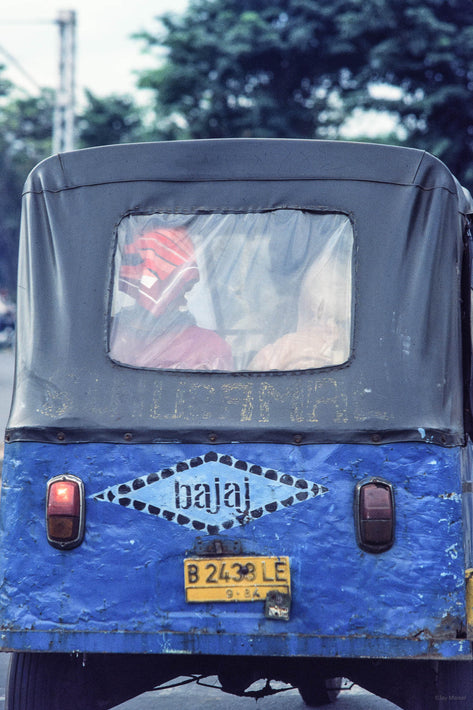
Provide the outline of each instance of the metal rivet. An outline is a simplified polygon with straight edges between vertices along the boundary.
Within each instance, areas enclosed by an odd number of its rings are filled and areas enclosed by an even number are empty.
[[[10,441],[10,435],[6,435],[5,437],[5,441],[8,442]]]
[[[381,441],[381,437],[380,434],[373,434],[371,437],[372,442],[374,443],[378,443]]]
[[[124,439],[127,441],[131,441],[133,437],[134,436],[130,433],[128,432],[124,434]]]
[[[214,442],[218,439],[217,438],[216,434],[212,433],[208,435],[209,441]]]
[[[294,434],[293,440],[295,444],[301,444],[301,443],[303,439],[302,435],[298,434],[296,434],[295,436]]]
[[[64,441],[65,437],[65,434],[63,432],[59,432],[57,435],[57,439],[60,441]]]

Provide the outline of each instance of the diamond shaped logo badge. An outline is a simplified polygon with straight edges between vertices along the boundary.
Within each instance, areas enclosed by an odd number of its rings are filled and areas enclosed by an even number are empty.
[[[105,489],[91,496],[94,500],[112,503],[170,521],[202,533],[216,534],[235,526],[242,525],[327,493],[327,488],[311,481],[212,451],[200,456],[176,463],[173,467],[163,469]]]

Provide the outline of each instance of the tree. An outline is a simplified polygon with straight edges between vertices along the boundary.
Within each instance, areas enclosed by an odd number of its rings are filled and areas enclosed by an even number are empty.
[[[2,79],[0,66],[0,288],[7,288],[13,296],[16,288],[17,257],[22,188],[27,175],[36,164],[52,153],[52,132],[55,94],[52,89],[43,89],[38,96],[19,95],[10,83]],[[141,138],[142,125],[140,113],[130,98],[115,95],[99,98],[87,91],[87,102],[77,121],[80,142],[82,147],[136,140]]]
[[[167,60],[161,68],[142,73],[139,85],[156,91],[159,112],[169,114],[175,137],[271,136],[313,137],[322,126],[339,126],[345,116],[336,100],[337,74],[344,66],[345,41],[339,42],[334,31],[335,12],[342,0],[332,0],[328,3],[305,0],[285,0],[273,5],[264,0],[191,0],[188,10],[181,16],[166,14],[161,18],[164,31],[155,35],[145,33],[139,36],[146,42],[148,50],[162,46],[168,50]]]
[[[372,0],[362,6],[383,6],[383,12],[373,15],[369,26],[369,16],[349,11],[339,17],[339,31],[349,37],[353,45],[362,48],[367,62],[357,73],[355,90],[350,104],[395,112],[405,130],[407,143],[428,150],[444,161],[463,183],[473,188],[473,104],[471,100],[473,85],[473,3],[469,0],[404,0],[400,3]],[[395,98],[376,98],[370,90],[374,83],[384,83],[400,88]],[[367,34],[367,27],[373,34]]]
[[[143,139],[144,130],[141,113],[131,97],[112,94],[106,97],[98,97],[87,89],[85,92],[87,103],[78,119],[78,128],[79,140],[81,147],[85,147],[138,141]]]
[[[187,11],[180,16],[167,13],[160,18],[161,31],[140,34],[149,53],[164,47],[167,53],[164,65],[141,73],[139,86],[155,91],[157,115],[169,117],[158,122],[171,137],[272,136],[305,137],[338,137],[345,119],[357,108],[394,111],[406,134],[405,142],[431,151],[445,161],[461,180],[473,186],[473,107],[473,3],[469,0],[330,0],[279,0],[191,0]],[[397,88],[396,98],[380,98],[372,88],[384,84]]]
[[[38,96],[11,95],[4,103],[0,115],[0,138],[4,143],[12,162],[19,171],[23,170],[23,178],[25,178],[28,171],[38,162],[50,154],[52,143],[52,132],[54,97],[54,91],[50,89],[43,89]]]
[[[17,254],[20,219],[20,211],[22,187],[27,174],[36,163],[50,153],[51,145],[53,92],[45,89],[38,97],[12,96],[13,86],[7,82],[2,82],[0,75],[0,90],[2,94],[0,102],[0,287],[9,290],[13,296],[16,286]]]

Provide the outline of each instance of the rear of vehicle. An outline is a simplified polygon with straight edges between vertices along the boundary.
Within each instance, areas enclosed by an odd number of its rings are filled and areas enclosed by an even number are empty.
[[[470,199],[443,165],[423,152],[377,146],[304,141],[226,140],[107,147],[52,157],[34,170],[25,187],[19,275],[16,380],[4,462],[1,505],[2,647],[15,652],[6,700],[7,710],[60,708],[65,694],[80,707],[107,708],[184,672],[218,674],[224,690],[240,694],[257,678],[274,678],[295,684],[309,705],[327,701],[331,679],[346,676],[410,710],[464,707],[466,697],[473,699],[468,594],[471,559],[472,474],[470,433],[469,230]]]

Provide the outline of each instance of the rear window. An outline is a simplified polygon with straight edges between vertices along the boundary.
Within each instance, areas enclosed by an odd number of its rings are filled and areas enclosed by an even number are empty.
[[[122,220],[118,228],[114,264],[109,341],[110,357],[118,363],[142,368],[229,371],[283,371],[331,367],[343,364],[349,358],[351,343],[353,230],[348,215],[280,209],[261,213],[166,214],[162,213],[129,215]]]

